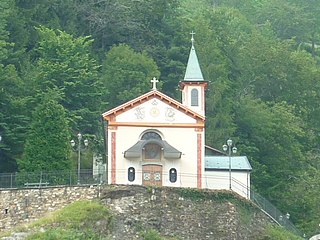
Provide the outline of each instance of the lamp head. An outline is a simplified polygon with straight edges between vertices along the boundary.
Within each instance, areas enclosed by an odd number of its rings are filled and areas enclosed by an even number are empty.
[[[84,142],[84,144],[87,148],[88,144],[88,139],[85,139]]]
[[[227,144],[229,147],[232,146],[232,141],[233,140],[229,139],[227,140]]]
[[[233,153],[237,153],[237,148],[235,147],[233,147],[232,150]]]
[[[75,141],[73,140],[71,140],[70,143],[73,148],[75,145]]]
[[[228,150],[228,146],[224,144],[222,147],[223,147],[223,151],[227,151]]]

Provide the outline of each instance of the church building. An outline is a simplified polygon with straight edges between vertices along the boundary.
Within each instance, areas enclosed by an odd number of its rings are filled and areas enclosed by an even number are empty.
[[[108,184],[127,184],[193,188],[226,189],[230,188],[245,198],[249,198],[250,180],[251,167],[246,156],[231,157],[213,148],[206,146],[205,141],[205,92],[209,83],[204,80],[195,50],[193,36],[192,43],[184,79],[179,82],[182,93],[182,98],[181,102],[174,99],[157,90],[157,78],[151,80],[153,86],[150,91],[104,113],[103,118],[107,123],[106,130],[108,155],[107,166],[107,178]]]

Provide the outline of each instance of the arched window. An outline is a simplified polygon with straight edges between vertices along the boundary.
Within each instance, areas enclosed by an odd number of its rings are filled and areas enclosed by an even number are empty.
[[[129,167],[128,170],[128,179],[131,183],[132,182],[135,180],[135,169],[133,167]]]
[[[196,89],[192,89],[191,92],[191,106],[197,106],[199,105],[198,94],[198,90]]]
[[[169,179],[171,183],[175,183],[177,180],[177,170],[175,168],[171,168],[169,171]]]
[[[144,133],[142,137],[141,136],[141,140],[149,140],[153,139],[158,140],[162,140],[161,136],[157,133],[152,131]]]

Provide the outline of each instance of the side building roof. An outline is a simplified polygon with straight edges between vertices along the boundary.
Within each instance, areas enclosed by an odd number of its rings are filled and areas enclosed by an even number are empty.
[[[221,171],[229,170],[229,156],[205,156],[205,169],[206,171],[223,170]],[[253,170],[246,156],[232,156],[230,157],[231,161],[231,170],[236,171],[249,171]]]

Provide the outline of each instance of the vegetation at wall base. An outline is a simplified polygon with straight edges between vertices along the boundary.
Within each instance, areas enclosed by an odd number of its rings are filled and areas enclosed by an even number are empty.
[[[48,216],[41,219],[33,223],[30,227],[39,229],[43,228],[44,230],[33,234],[29,236],[29,239],[58,239],[103,239],[99,234],[104,231],[107,231],[111,224],[112,220],[112,216],[107,208],[103,206],[98,202],[85,200],[81,200],[73,203],[60,210],[53,213]],[[97,222],[99,223],[97,226]]]
[[[244,201],[246,203],[243,205],[252,204],[251,202],[245,199],[241,200],[240,200],[238,195],[231,191],[223,190],[207,190],[191,188],[179,188],[178,191],[181,197],[195,201],[209,200],[213,200],[219,202],[229,201],[234,202],[240,202]]]
[[[294,240],[303,240],[303,238],[295,235],[287,231],[283,228],[279,226],[269,225],[267,229],[266,230],[265,235],[261,237],[261,240],[289,240],[287,239]]]

